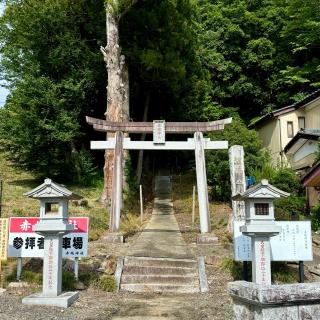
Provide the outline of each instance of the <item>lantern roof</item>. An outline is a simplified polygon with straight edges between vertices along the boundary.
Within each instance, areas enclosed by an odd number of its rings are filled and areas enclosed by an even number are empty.
[[[44,183],[29,192],[24,195],[31,198],[39,199],[50,198],[61,198],[73,200],[81,199],[82,197],[76,194],[75,194],[69,190],[64,186],[57,183],[48,178],[44,180]]]
[[[268,199],[275,199],[283,197],[288,197],[290,194],[273,186],[265,179],[263,179],[260,183],[255,185],[248,189],[244,192],[240,194],[238,194],[232,197],[233,200],[238,201],[243,201],[249,199],[259,198]]]

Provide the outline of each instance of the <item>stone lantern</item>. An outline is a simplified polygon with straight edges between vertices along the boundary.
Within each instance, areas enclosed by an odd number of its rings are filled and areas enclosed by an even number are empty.
[[[43,291],[37,294],[33,294],[21,300],[25,304],[48,305],[63,307],[67,307],[75,301],[78,297],[78,292],[68,292],[62,293],[62,240],[63,236],[74,229],[73,225],[68,223],[68,200],[82,199],[79,195],[74,194],[63,186],[56,183],[49,179],[45,179],[44,183],[33,190],[25,194],[28,197],[40,200],[40,222],[33,227],[33,231],[44,236],[43,280]]]
[[[232,200],[245,202],[245,225],[239,228],[244,235],[251,237],[252,275],[252,281],[259,284],[266,285],[271,284],[271,271],[270,238],[281,232],[281,227],[276,225],[274,215],[274,200],[283,197],[288,197],[290,193],[288,193],[276,188],[268,183],[268,180],[262,180],[260,183],[250,188],[243,193],[234,196]]]

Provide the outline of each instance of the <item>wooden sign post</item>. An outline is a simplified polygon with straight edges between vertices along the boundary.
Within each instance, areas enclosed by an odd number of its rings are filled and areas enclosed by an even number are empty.
[[[7,259],[8,238],[8,232],[9,220],[6,218],[1,218],[0,221],[0,283],[2,288],[2,261],[6,261]]]

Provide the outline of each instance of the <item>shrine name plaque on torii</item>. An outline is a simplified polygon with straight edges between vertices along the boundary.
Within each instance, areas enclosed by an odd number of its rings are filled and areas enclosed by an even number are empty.
[[[232,118],[225,119],[209,122],[166,122],[162,120],[156,120],[152,122],[111,122],[90,117],[86,117],[87,123],[93,126],[95,131],[105,132],[115,132],[115,137],[104,141],[91,141],[91,149],[98,150],[114,149],[114,159],[111,203],[109,231],[115,233],[119,232],[122,203],[122,196],[123,188],[122,184],[123,170],[123,150],[194,150],[195,154],[198,198],[201,233],[207,233],[211,231],[208,195],[207,186],[206,170],[204,150],[209,150],[228,149],[228,141],[211,141],[207,138],[203,138],[203,133],[223,130],[225,125],[232,123]],[[124,133],[153,133],[153,141],[133,141],[129,138],[124,137]],[[190,138],[185,141],[166,141],[165,134],[193,134],[195,138]]]

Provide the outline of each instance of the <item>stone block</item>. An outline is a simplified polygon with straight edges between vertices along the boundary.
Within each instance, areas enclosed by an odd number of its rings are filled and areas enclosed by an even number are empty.
[[[123,243],[124,241],[123,235],[119,234],[108,234],[106,235],[101,238],[102,242],[109,243]]]
[[[283,285],[271,285],[263,286],[258,284],[242,281],[237,281],[228,284],[228,291],[233,300],[234,320],[246,319],[255,320],[288,319],[292,320],[309,319],[320,319],[320,283],[287,284]]]
[[[60,295],[55,297],[49,296],[45,296],[41,293],[39,293],[33,294],[22,299],[22,303],[28,305],[39,305],[54,306],[58,307],[65,308],[69,307],[74,301],[78,299],[79,295],[79,292],[65,292]]]
[[[218,237],[214,236],[216,235],[208,234],[202,234],[197,237],[197,244],[199,245],[216,244],[218,243]]]

